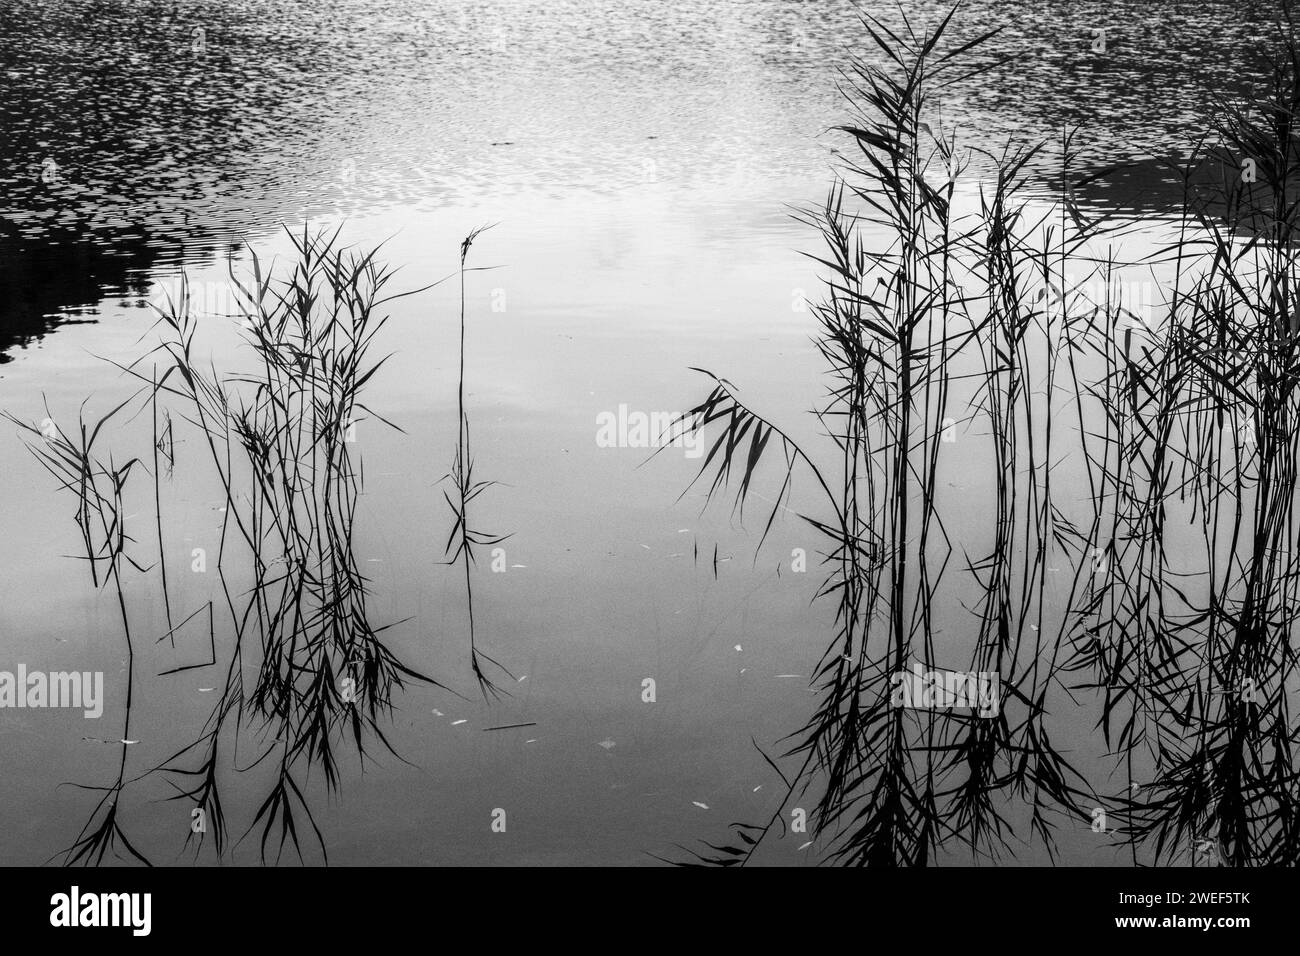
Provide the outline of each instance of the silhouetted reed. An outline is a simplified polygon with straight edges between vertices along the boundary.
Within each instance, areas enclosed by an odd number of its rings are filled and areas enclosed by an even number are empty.
[[[1096,340],[1114,343],[1101,357],[1106,373],[1094,395],[1106,409],[1106,427],[1090,437],[1099,481],[1093,549],[1114,559],[1080,614],[1071,666],[1092,676],[1105,698],[1101,729],[1130,766],[1136,757],[1144,776],[1114,800],[1122,808],[1123,836],[1168,863],[1184,859],[1191,844],[1230,866],[1294,864],[1300,855],[1294,718],[1288,700],[1298,684],[1290,635],[1297,608],[1297,564],[1294,556],[1300,353],[1296,313],[1298,148],[1293,131],[1300,98],[1300,47],[1286,7],[1261,89],[1250,102],[1220,102],[1208,141],[1177,171],[1186,186],[1178,241],[1160,255],[1173,269],[1165,320],[1151,337],[1116,334],[1113,315],[1099,314]]]
[[[254,252],[247,280],[230,275],[239,298],[239,321],[252,363],[224,372],[201,359],[196,340],[202,318],[191,310],[187,278],[158,311],[161,345],[129,366],[120,366],[144,387],[92,428],[82,427],[81,445],[23,424],[43,441],[30,443],[41,462],[79,496],[76,518],[96,586],[111,580],[117,589],[130,655],[132,638],[120,579],[121,561],[145,571],[126,554],[120,491],[137,459],[119,467],[101,464],[91,450],[105,423],[139,395],[146,394],[152,426],[153,491],[166,631],[158,640],[172,641],[192,621],[207,616],[207,659],[166,669],[159,676],[220,665],[216,633],[229,625],[232,641],[223,644],[224,676],[213,707],[197,737],[133,781],[161,771],[179,800],[202,812],[206,826],[192,829],[185,842],[198,853],[209,833],[219,858],[230,844],[221,783],[246,728],[257,736],[259,753],[240,772],[266,764],[274,776],[246,834],[258,830],[261,858],[279,857],[288,843],[301,859],[303,838],[314,839],[324,859],[329,857],[305,789],[311,770],[318,769],[331,793],[340,783],[338,747],[350,742],[362,764],[375,742],[395,756],[384,729],[392,714],[394,693],[410,683],[445,686],[400,660],[385,642],[384,632],[395,624],[375,625],[368,605],[369,585],[355,555],[356,511],[364,474],[354,447],[358,427],[393,426],[364,402],[365,388],[388,359],[371,355],[391,301],[423,290],[388,294],[392,272],[377,261],[378,249],[362,253],[341,245],[338,233],[287,232],[294,256],[283,276],[272,275]],[[224,502],[217,570],[227,620],[219,626],[213,601],[208,601],[176,623],[167,573],[160,484],[164,461],[170,477],[174,463],[174,421],[161,398],[184,406],[222,488]],[[455,561],[463,558],[468,589],[472,546],[501,540],[471,531],[464,518],[468,504],[489,484],[473,480],[464,401],[464,261],[476,233],[461,248],[462,330],[458,452],[453,476],[458,493]],[[117,797],[126,782],[124,743],[122,773],[69,853],[70,861],[99,861],[116,840],[142,861],[116,824]],[[487,689],[479,658],[496,663],[474,647],[471,591],[471,658],[475,675]],[[134,669],[128,668],[127,739]]]
[[[445,478],[451,479],[455,497],[444,491],[444,496],[453,514],[453,524],[445,547],[449,564],[462,563],[464,576],[470,644],[471,667],[483,696],[499,698],[502,691],[488,676],[482,665],[483,660],[510,676],[508,670],[491,656],[479,650],[476,637],[471,567],[476,561],[475,548],[496,545],[510,536],[485,532],[471,527],[469,519],[469,504],[496,482],[476,479],[473,470],[474,464],[470,449],[469,422],[465,399],[466,313],[465,276],[467,271],[466,262],[473,243],[487,227],[473,230],[461,243],[458,273],[460,324],[457,402],[458,438],[451,472]]]
[[[376,261],[376,251],[362,254],[340,245],[338,233],[290,234],[295,255],[289,277],[274,281],[253,254],[251,283],[236,280],[247,341],[256,360],[253,370],[222,375],[202,368],[193,351],[195,323],[184,294],[161,314],[167,336],[161,349],[172,360],[158,387],[189,401],[227,496],[219,565],[225,565],[227,531],[232,521],[253,565],[253,584],[239,605],[222,580],[237,635],[225,685],[201,738],[165,764],[167,771],[192,781],[177,795],[209,811],[219,853],[225,834],[217,787],[217,745],[227,718],[257,714],[268,743],[254,764],[268,760],[276,766],[276,782],[255,815],[264,855],[274,832],[281,850],[289,839],[298,851],[302,820],[310,825],[323,854],[326,849],[301,786],[309,768],[320,767],[329,790],[338,788],[337,741],[349,738],[363,762],[372,738],[391,751],[382,726],[392,713],[391,695],[408,681],[443,686],[400,661],[385,644],[367,609],[368,583],[358,566],[352,541],[362,472],[351,448],[360,424],[373,421],[394,427],[362,402],[363,389],[387,360],[369,354],[388,317],[379,310],[398,296],[384,294],[392,273]],[[246,695],[241,667],[249,629],[258,636],[257,679]],[[197,770],[177,763],[190,751],[203,752]]]
[[[149,865],[148,859],[129,841],[118,820],[119,803],[127,782],[126,772],[135,679],[135,645],[122,582],[123,564],[143,570],[126,551],[133,540],[127,531],[123,505],[124,489],[139,460],[133,458],[118,466],[109,453],[106,462],[95,447],[104,430],[133,399],[128,399],[91,424],[86,421],[83,406],[76,433],[71,438],[60,429],[47,408],[47,418],[40,426],[26,423],[5,412],[5,416],[28,434],[27,446],[37,460],[59,483],[59,490],[74,494],[77,504],[74,516],[84,547],[84,554],[96,590],[112,583],[126,650],[126,683],[120,755],[116,778],[110,785],[73,785],[102,794],[86,823],[64,855],[65,865],[102,863],[107,853]]]
[[[954,852],[996,856],[1027,835],[1055,854],[1055,828],[1071,818],[1117,836],[1136,863],[1141,848],[1170,863],[1208,840],[1234,865],[1296,861],[1298,833],[1288,690],[1297,686],[1288,630],[1296,609],[1296,564],[1291,555],[1296,473],[1296,108],[1300,101],[1297,44],[1287,17],[1261,102],[1221,106],[1216,140],[1182,169],[1188,199],[1176,241],[1141,266],[1172,269],[1161,316],[1141,314],[1113,293],[1126,267],[1109,244],[1125,227],[1082,211],[1075,192],[1109,169],[1075,180],[1073,136],[1060,142],[1061,194],[1046,212],[1022,199],[1026,166],[1046,145],[989,154],[976,215],[953,217],[954,182],[965,160],[927,96],[988,69],[978,49],[989,33],[948,48],[942,43],[952,12],[924,35],[863,18],[871,53],[853,58],[843,90],[856,118],[838,129],[856,145],[823,206],[800,217],[822,235],[826,299],[814,309],[831,390],[816,413],[834,447],[819,453],[798,444],[742,402],[734,386],[713,374],[711,394],[681,418],[682,427],[719,430],[701,470],[711,498],[730,486],[742,507],[763,461],[778,447],[780,489],[758,547],[800,472],[812,476],[816,492],[803,517],[827,542],[827,576],[816,596],[836,602],[835,626],[815,673],[820,705],[790,741],[787,795],[815,793],[814,833],[835,863],[922,866]],[[969,540],[952,536],[939,475],[957,447],[967,457],[977,442],[993,464],[989,546],[971,555]],[[898,705],[890,686],[915,661],[926,671],[955,667],[995,677],[1001,696],[993,713]],[[1107,797],[1053,741],[1061,720],[1096,721],[1127,786]],[[733,842],[691,855],[715,866],[748,863],[781,817],[784,801],[765,825],[735,824]],[[978,596],[966,640],[940,635],[933,623],[943,603],[973,585]],[[1053,499],[1053,471],[1073,459],[1087,480],[1087,512]],[[1219,173],[1219,195],[1191,185],[1208,170]],[[1185,539],[1198,524],[1205,528],[1195,555]],[[967,580],[952,581],[954,557]]]

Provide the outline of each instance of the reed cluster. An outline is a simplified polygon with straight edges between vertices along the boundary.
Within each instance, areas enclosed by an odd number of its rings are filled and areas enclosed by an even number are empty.
[[[300,858],[308,830],[324,859],[329,857],[307,793],[310,772],[319,770],[329,793],[340,787],[339,747],[349,744],[363,764],[375,744],[396,756],[386,736],[395,694],[411,683],[448,689],[402,660],[388,647],[385,632],[403,622],[377,624],[368,605],[369,583],[356,557],[357,508],[365,477],[356,442],[358,428],[396,427],[366,403],[366,388],[390,357],[375,355],[391,301],[432,287],[391,294],[392,271],[378,260],[379,249],[363,252],[342,244],[339,233],[285,230],[293,248],[288,270],[268,270],[253,251],[248,276],[230,275],[247,363],[221,371],[201,356],[200,329],[214,318],[192,311],[187,279],[158,310],[159,345],[123,369],[141,389],[73,441],[56,430],[23,423],[31,450],[78,500],[76,518],[95,585],[111,581],[117,589],[130,664],[133,645],[121,575],[125,564],[150,573],[129,556],[122,506],[123,486],[142,461],[104,464],[94,447],[106,424],[142,397],[152,423],[151,455],[159,572],[167,629],[159,639],[173,642],[190,621],[207,619],[208,659],[163,671],[160,676],[213,667],[223,673],[213,707],[198,736],[157,765],[127,779],[125,743],[121,773],[66,859],[98,863],[118,838],[134,858],[146,862],[115,824],[116,799],[125,785],[156,773],[168,781],[175,799],[201,812],[206,826],[192,829],[185,843],[198,851],[209,837],[219,858],[230,844],[222,790],[243,734],[254,737],[258,755],[236,772],[271,766],[272,781],[245,835],[258,831],[261,858],[279,857],[290,843]],[[175,408],[219,482],[224,503],[216,568],[221,593],[175,623],[159,484],[175,469]],[[473,547],[500,539],[467,528],[467,504],[489,484],[473,480],[464,401],[464,273],[471,236],[462,246],[460,425],[453,479],[456,487],[453,561],[464,560],[467,589]],[[471,592],[471,661],[478,680],[489,689],[473,640]],[[134,669],[129,666],[124,741],[129,735]]]
[[[1052,203],[1027,196],[1029,164],[1041,164],[1050,144],[962,150],[933,97],[1000,64],[980,51],[991,33],[948,43],[953,10],[930,31],[897,30],[864,16],[868,52],[854,57],[841,86],[854,115],[838,129],[852,145],[824,204],[800,215],[821,236],[825,296],[813,311],[829,389],[816,411],[827,446],[803,446],[743,402],[733,384],[710,372],[710,393],[679,424],[709,434],[710,450],[697,478],[742,507],[772,457],[779,490],[759,547],[802,473],[813,481],[799,514],[823,538],[826,576],[816,598],[833,603],[835,624],[816,669],[817,708],[788,741],[787,796],[815,794],[815,833],[830,860],[849,865],[924,865],[952,857],[995,858],[1027,838],[1056,853],[1059,826],[1089,824],[1157,862],[1178,862],[1195,845],[1236,866],[1297,860],[1295,726],[1287,701],[1297,684],[1290,638],[1295,602],[1297,297],[1297,108],[1300,104],[1300,47],[1289,19],[1281,20],[1265,86],[1249,104],[1223,102],[1207,122],[1213,132],[1177,168],[1186,187],[1174,240],[1138,263],[1120,260],[1111,245],[1129,226],[1086,213],[1074,197],[1091,178],[1075,174],[1074,133],[1055,145],[1062,187]],[[898,706],[897,679],[914,666],[990,675],[1002,698],[989,710]],[[744,865],[782,822],[785,800],[765,823],[733,824],[733,841],[690,854],[695,863]],[[1098,727],[1125,787],[1071,759],[1058,741],[1067,722]],[[1138,311],[1116,291],[1135,266],[1161,277],[1154,309]],[[955,215],[956,180],[972,158],[985,169],[974,213]],[[944,493],[956,473],[992,467],[985,502]],[[1062,465],[1087,482],[1086,505],[1059,490]],[[935,622],[968,619],[958,636]]]

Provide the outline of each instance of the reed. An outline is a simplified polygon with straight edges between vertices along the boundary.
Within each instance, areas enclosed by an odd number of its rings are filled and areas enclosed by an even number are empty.
[[[499,698],[503,692],[489,677],[483,666],[484,661],[510,677],[510,672],[494,658],[479,649],[476,635],[471,567],[476,561],[475,548],[490,547],[507,539],[509,534],[495,534],[470,527],[469,504],[497,482],[475,478],[470,447],[470,424],[465,401],[466,313],[465,277],[467,272],[467,257],[474,242],[488,226],[471,231],[461,243],[458,274],[460,328],[457,397],[458,438],[451,472],[443,478],[451,480],[454,494],[444,491],[444,497],[453,515],[453,522],[445,548],[450,565],[461,564],[464,576],[470,645],[470,665],[483,697]]]
[[[340,787],[339,747],[349,743],[363,765],[374,744],[397,757],[386,736],[395,694],[408,684],[446,687],[396,657],[383,633],[401,622],[376,625],[368,605],[369,584],[355,557],[356,515],[365,472],[354,448],[358,426],[398,428],[365,403],[366,388],[388,359],[372,355],[391,301],[432,287],[390,294],[391,271],[379,263],[377,249],[363,253],[341,244],[338,232],[287,232],[293,260],[284,274],[271,273],[253,252],[247,279],[230,274],[240,302],[240,323],[251,362],[224,372],[200,360],[196,338],[202,317],[191,311],[187,279],[159,311],[160,345],[124,369],[142,389],[92,426],[82,422],[79,443],[20,422],[38,459],[79,499],[75,516],[95,586],[115,585],[128,652],[127,740],[134,683],[134,648],[121,577],[124,562],[145,573],[127,553],[121,492],[138,459],[119,467],[98,458],[94,445],[106,424],[143,393],[152,425],[153,499],[166,630],[158,640],[171,640],[190,622],[207,614],[208,660],[169,668],[158,676],[225,664],[219,695],[197,738],[129,780],[124,742],[120,772],[69,853],[69,861],[98,861],[118,844],[145,863],[117,825],[117,798],[126,785],[159,773],[170,783],[174,799],[202,810],[209,826],[186,837],[197,855],[210,832],[218,858],[230,847],[222,783],[245,731],[257,735],[257,754],[240,773],[266,764],[273,778],[244,836],[257,832],[261,859],[279,858],[288,845],[302,859],[304,838],[313,840],[324,860],[329,856],[305,788],[312,769],[319,769],[329,793]],[[183,418],[197,433],[225,497],[217,569],[231,640],[218,660],[216,604],[208,601],[176,623],[168,580],[160,485],[164,462],[169,477],[174,466],[174,419],[165,401],[187,409]],[[458,452],[454,471],[459,548],[452,557],[464,561],[467,590],[473,546],[501,540],[469,530],[466,506],[490,483],[473,479],[464,400],[464,262],[476,232],[461,248],[462,330]],[[474,647],[471,591],[472,668],[485,689],[490,687],[478,661],[495,662]]]
[[[1296,721],[1289,703],[1298,683],[1289,633],[1298,594],[1295,541],[1298,329],[1296,311],[1298,149],[1293,132],[1300,95],[1300,43],[1285,6],[1260,88],[1247,101],[1220,102],[1205,143],[1177,171],[1186,185],[1177,241],[1160,253],[1173,270],[1166,321],[1152,342],[1114,335],[1097,395],[1110,405],[1108,427],[1093,440],[1106,493],[1096,498],[1099,533],[1092,546],[1114,552],[1116,567],[1081,610],[1072,665],[1091,675],[1106,699],[1101,726],[1128,764],[1136,759],[1146,772],[1136,791],[1114,799],[1123,807],[1124,837],[1162,862],[1221,862],[1236,866],[1294,863],[1300,853],[1297,835]]]
[[[822,651],[815,679],[820,705],[789,741],[785,796],[815,792],[814,833],[834,863],[921,866],[957,852],[996,859],[1027,831],[1053,855],[1059,826],[1103,819],[1135,864],[1147,851],[1166,864],[1208,841],[1235,866],[1296,860],[1294,726],[1287,699],[1296,682],[1287,624],[1295,609],[1294,512],[1296,485],[1296,109],[1300,101],[1296,33],[1284,16],[1262,96],[1252,106],[1223,102],[1206,147],[1182,168],[1186,199],[1177,238],[1146,262],[1125,263],[1111,243],[1126,227],[1080,209],[1075,191],[1111,169],[1077,179],[1073,133],[1060,142],[1061,191],[1046,213],[1025,201],[1026,171],[1048,144],[984,153],[978,213],[953,217],[954,179],[966,160],[927,97],[993,66],[979,46],[993,34],[944,43],[955,7],[932,31],[892,30],[869,16],[862,21],[871,53],[853,58],[842,87],[855,119],[838,128],[855,146],[822,206],[800,217],[821,235],[826,298],[814,311],[830,389],[816,414],[831,442],[824,450],[801,447],[742,401],[734,385],[711,373],[711,393],[682,418],[681,427],[718,432],[700,473],[712,498],[728,491],[742,507],[765,461],[776,458],[779,491],[758,543],[761,548],[799,473],[813,477],[814,493],[800,514],[827,542],[827,576],[816,597],[835,602],[835,630]],[[889,685],[912,662],[951,669],[958,653],[969,671],[997,676],[1002,696],[995,716],[895,706]],[[939,477],[977,444],[993,468],[986,549],[952,538]],[[1116,794],[1057,747],[1063,702],[1072,721],[1094,720],[1126,785]],[[735,824],[731,842],[690,854],[695,862],[737,866],[751,861],[780,819],[785,800],[765,824]],[[1113,290],[1133,265],[1166,270],[1163,316],[1137,316]],[[940,639],[935,617],[971,586],[977,594],[969,640]],[[1054,495],[1054,471],[1073,460],[1090,493],[1083,512]],[[1202,527],[1200,551],[1190,554],[1184,539]],[[1237,175],[1252,157],[1259,179]]]
[[[107,855],[150,865],[149,860],[130,842],[119,821],[120,802],[128,781],[126,775],[136,677],[136,649],[122,579],[124,566],[144,570],[127,552],[133,540],[127,529],[124,504],[125,487],[140,462],[134,458],[118,465],[109,454],[106,460],[96,446],[104,430],[134,400],[134,395],[92,423],[87,421],[83,404],[75,433],[70,437],[58,427],[47,405],[45,422],[38,426],[4,413],[26,436],[27,447],[39,463],[58,481],[58,489],[75,497],[74,519],[81,537],[92,581],[97,590],[112,585],[126,651],[125,699],[119,761],[115,780],[110,785],[73,785],[102,795],[64,857],[64,865],[101,864]]]
[[[382,726],[391,715],[393,694],[408,682],[444,686],[397,659],[381,637],[389,625],[375,626],[367,605],[369,589],[354,552],[355,517],[364,472],[352,449],[358,427],[373,422],[397,428],[364,403],[364,388],[389,357],[372,358],[372,348],[387,319],[382,306],[405,293],[386,295],[392,273],[377,262],[377,250],[361,253],[341,245],[337,234],[304,231],[291,237],[295,261],[286,279],[272,279],[254,253],[248,285],[233,276],[241,301],[244,331],[254,362],[251,370],[224,374],[202,369],[193,352],[194,318],[181,303],[163,312],[164,352],[171,360],[161,387],[189,402],[224,489],[227,509],[219,565],[225,564],[227,528],[232,525],[251,561],[254,582],[239,605],[226,587],[227,603],[237,633],[224,689],[200,738],[164,765],[169,772],[192,781],[179,796],[209,810],[220,844],[225,841],[217,782],[218,743],[228,718],[257,717],[267,742],[254,765],[265,760],[276,767],[274,785],[257,811],[250,831],[260,825],[262,854],[277,834],[277,857],[289,840],[300,855],[299,832],[308,824],[323,855],[327,852],[300,783],[310,768],[319,767],[331,792],[339,786],[336,744],[347,739],[363,763],[372,739],[391,752]],[[245,697],[242,662],[249,630],[257,636],[257,678]],[[202,749],[197,769],[178,763],[186,754]]]

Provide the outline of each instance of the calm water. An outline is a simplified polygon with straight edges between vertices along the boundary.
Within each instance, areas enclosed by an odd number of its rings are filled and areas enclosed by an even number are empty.
[[[468,399],[480,472],[502,483],[484,498],[483,524],[511,535],[505,574],[478,570],[476,598],[482,644],[518,677],[509,699],[490,707],[478,700],[468,668],[460,575],[440,564],[450,519],[436,480],[450,469],[455,440],[456,301],[444,287],[396,302],[384,345],[397,353],[374,383],[369,402],[407,434],[363,422],[357,439],[367,467],[358,553],[372,579],[377,622],[410,620],[392,631],[394,647],[471,699],[418,689],[400,696],[392,741],[403,757],[347,769],[340,799],[318,802],[332,863],[645,863],[679,843],[718,838],[731,820],[766,818],[780,782],[756,751],[800,725],[813,701],[806,680],[823,647],[827,609],[810,606],[818,577],[775,572],[792,548],[818,545],[790,518],[755,560],[758,527],[680,493],[699,466],[677,449],[643,466],[645,451],[596,447],[595,416],[620,407],[675,412],[704,395],[693,365],[723,373],[797,436],[814,432],[804,413],[821,395],[811,316],[796,305],[817,277],[799,252],[815,245],[787,208],[823,196],[845,107],[835,88],[843,50],[863,44],[851,5],[837,2],[335,2],[0,3],[0,407],[26,420],[72,417],[84,396],[102,412],[131,391],[110,360],[127,364],[152,343],[147,302],[185,266],[202,311],[220,313],[225,271],[245,269],[249,244],[268,259],[287,250],[276,224],[345,222],[349,241],[384,247],[406,288],[452,272],[460,238],[478,224],[498,224],[476,243],[469,293]],[[1005,134],[1032,141],[1078,124],[1085,166],[1138,160],[1129,177],[1086,197],[1094,204],[1148,211],[1166,196],[1154,158],[1179,152],[1212,92],[1238,83],[1268,3],[975,3],[966,7],[961,33],[1005,27],[992,49],[1018,60],[948,95],[944,107],[969,145],[996,150]],[[110,776],[120,734],[123,653],[113,597],[93,592],[77,550],[71,507],[9,429],[0,445],[4,668],[105,670],[109,701],[99,722],[63,711],[6,711],[0,741],[0,863],[40,863],[72,841],[92,805],[72,786]],[[149,676],[203,656],[202,634],[189,632],[172,647],[145,639],[129,766],[139,774],[187,743],[207,715],[216,673]],[[183,614],[215,595],[216,581],[189,570],[192,548],[216,552],[223,500],[192,434],[163,493],[168,564]],[[173,858],[189,829],[189,810],[152,780],[126,791],[123,826],[159,863]],[[250,824],[265,783],[253,772],[231,780],[227,811],[237,836]],[[127,590],[139,634],[163,633],[160,595],[141,575]],[[1061,835],[1067,862],[1110,862],[1114,855],[1083,826]],[[817,859],[792,835],[771,856],[785,863]],[[144,505],[135,517],[144,561],[155,545]],[[1109,54],[1088,55],[1094,30],[1105,28]],[[231,360],[234,338],[216,334],[215,359]],[[505,835],[488,829],[495,807],[510,814]],[[1082,727],[1063,730],[1086,753],[1089,733]],[[657,681],[656,703],[640,699],[645,677]],[[256,860],[253,837],[234,856]],[[124,428],[122,451],[142,451]]]

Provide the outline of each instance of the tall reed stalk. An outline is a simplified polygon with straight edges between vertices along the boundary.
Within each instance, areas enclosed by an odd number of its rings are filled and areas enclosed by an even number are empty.
[[[78,787],[103,793],[87,821],[64,856],[65,865],[101,864],[107,854],[122,856],[149,865],[149,860],[130,842],[119,821],[120,800],[128,781],[126,777],[134,693],[136,682],[136,651],[122,578],[124,564],[144,571],[127,552],[132,539],[127,531],[123,494],[130,476],[140,463],[135,457],[118,466],[110,455],[106,462],[95,447],[103,431],[133,399],[134,395],[91,424],[86,421],[83,408],[75,437],[67,437],[48,412],[43,426],[26,423],[5,412],[5,416],[28,434],[27,447],[38,461],[59,483],[59,490],[72,493],[78,501],[74,516],[84,547],[84,553],[95,589],[112,585],[126,651],[125,695],[120,754],[115,781],[108,785]]]

